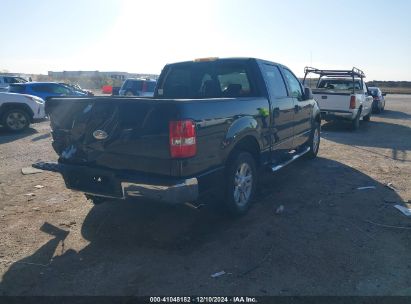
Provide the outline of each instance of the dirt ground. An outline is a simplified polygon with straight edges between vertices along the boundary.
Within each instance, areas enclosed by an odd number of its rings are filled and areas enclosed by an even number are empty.
[[[393,205],[406,203],[411,197],[411,95],[390,95],[387,99],[387,109],[383,114],[373,116],[370,123],[362,122],[359,132],[351,132],[345,124],[324,124],[319,157],[314,160],[300,160],[273,175],[263,176],[255,205],[246,216],[238,219],[227,219],[212,203],[199,210],[185,206],[171,207],[144,201],[136,202],[113,202],[94,207],[83,195],[66,189],[60,175],[48,172],[32,175],[22,175],[20,170],[38,160],[55,161],[56,156],[52,149],[48,122],[36,124],[27,133],[13,136],[0,129],[0,295],[278,295],[411,295],[411,218],[400,213]],[[398,190],[394,191],[385,186],[389,181]],[[356,188],[375,185],[375,189],[361,190]],[[214,279],[211,275],[221,271],[226,273]],[[285,208],[281,214],[275,214],[281,204]]]

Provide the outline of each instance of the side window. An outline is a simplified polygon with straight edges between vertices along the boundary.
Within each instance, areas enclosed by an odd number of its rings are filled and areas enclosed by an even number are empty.
[[[277,66],[275,66],[267,64],[263,64],[263,71],[267,84],[269,92],[271,97],[281,98],[282,97],[288,97],[287,92],[285,84],[280,72]]]
[[[290,91],[290,96],[296,98],[300,101],[302,100],[303,94],[303,93],[300,81],[296,78],[292,72],[287,69],[283,69],[284,75]]]
[[[60,94],[69,94],[72,92],[69,89],[63,86],[57,85],[52,85],[50,88],[50,89],[53,93]]]
[[[43,85],[35,85],[31,87],[32,91],[40,93],[48,93],[51,91],[49,90],[48,90],[47,86]]]

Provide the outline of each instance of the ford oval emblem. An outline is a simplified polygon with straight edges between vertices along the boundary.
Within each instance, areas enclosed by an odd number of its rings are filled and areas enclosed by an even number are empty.
[[[103,140],[107,138],[108,136],[107,132],[106,132],[102,130],[97,130],[93,132],[93,137],[98,140]]]

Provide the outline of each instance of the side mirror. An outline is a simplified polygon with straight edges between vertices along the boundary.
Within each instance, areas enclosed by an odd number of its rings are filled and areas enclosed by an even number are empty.
[[[312,90],[311,88],[305,87],[304,90],[304,100],[309,100],[313,99],[313,95]]]
[[[386,93],[382,93],[382,97],[383,95],[384,97],[388,94]]]

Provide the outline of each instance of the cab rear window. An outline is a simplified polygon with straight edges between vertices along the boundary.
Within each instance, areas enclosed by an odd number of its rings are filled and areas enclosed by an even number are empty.
[[[250,78],[250,73],[245,63],[237,62],[194,62],[169,66],[166,75],[158,89],[157,94],[159,98],[195,99],[210,98],[239,97],[257,96]]]
[[[139,80],[126,80],[126,81],[123,86],[123,89],[126,90],[141,90],[143,85],[143,81]]]
[[[359,80],[355,80],[354,84],[351,79],[324,79],[322,80],[321,80],[317,88],[321,88],[333,90],[350,90],[354,89],[358,90],[362,89],[362,86],[360,81]]]
[[[378,96],[379,94],[378,95],[378,90],[374,89],[370,89],[371,95],[374,96]]]

